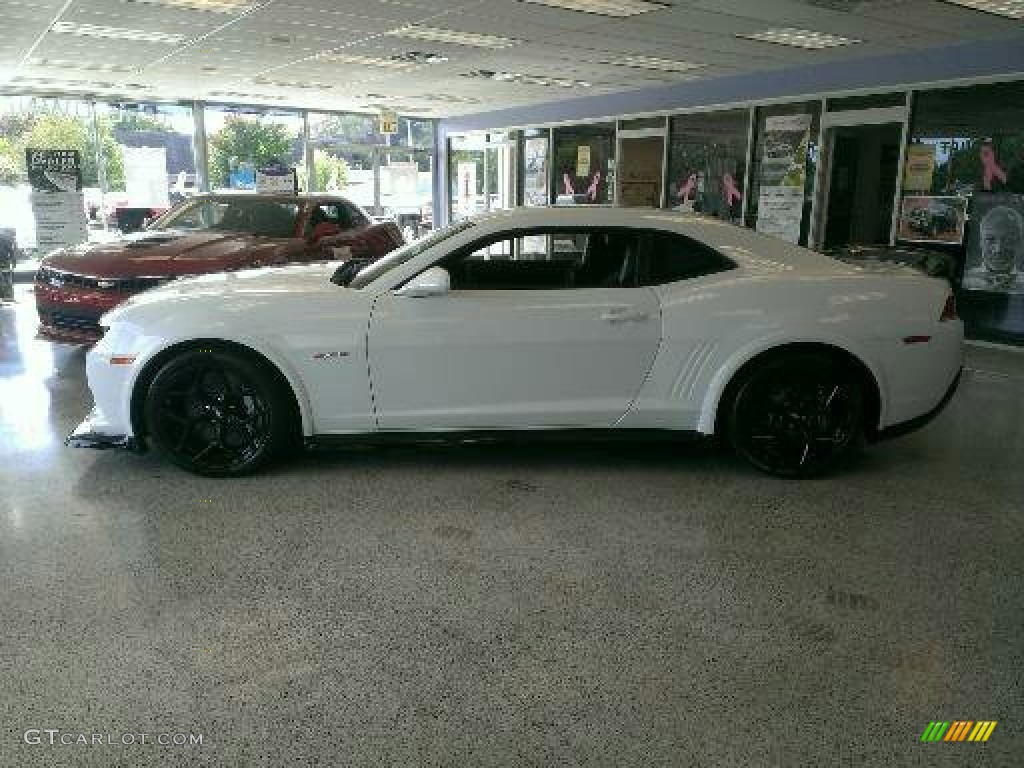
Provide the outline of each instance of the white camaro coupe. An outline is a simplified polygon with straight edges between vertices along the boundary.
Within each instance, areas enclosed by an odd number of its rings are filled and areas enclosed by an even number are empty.
[[[578,207],[519,209],[468,219],[399,249],[377,262],[287,267],[186,278],[141,294],[104,316],[105,336],[88,354],[87,372],[96,407],[69,439],[70,445],[156,447],[174,463],[200,474],[231,475],[252,471],[286,450],[371,436],[475,439],[514,430],[611,435],[698,433],[723,436],[740,455],[762,470],[789,476],[821,473],[866,439],[903,432],[926,421],[948,401],[959,378],[963,332],[948,283],[907,270],[866,271],[717,220],[650,210]]]

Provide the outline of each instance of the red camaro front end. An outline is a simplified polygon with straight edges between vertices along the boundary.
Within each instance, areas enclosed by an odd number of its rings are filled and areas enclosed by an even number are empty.
[[[337,196],[216,194],[190,198],[155,221],[146,230],[113,243],[79,247],[55,252],[44,259],[36,275],[34,289],[42,337],[73,343],[93,343],[101,337],[100,317],[130,296],[178,277],[275,265],[356,258],[375,260],[404,243],[399,229],[391,222],[375,224],[360,207]]]

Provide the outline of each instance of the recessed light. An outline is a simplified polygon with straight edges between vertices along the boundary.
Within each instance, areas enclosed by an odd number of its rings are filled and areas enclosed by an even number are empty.
[[[34,67],[62,69],[71,69],[77,71],[91,71],[98,72],[128,74],[137,72],[138,68],[130,66],[95,62],[86,62],[75,60],[38,58],[29,60],[29,64]]]
[[[377,57],[337,52],[325,52],[316,56],[319,60],[352,65],[402,70],[410,69],[416,66],[417,62],[385,57]]]
[[[247,0],[122,0],[126,3],[133,3],[164,6],[175,9],[232,14],[240,13],[252,10],[255,6]]]
[[[475,70],[468,73],[463,73],[463,77],[482,79],[489,79],[494,81],[525,85],[548,87],[556,86],[566,88],[588,88],[592,86],[591,82],[562,78],[555,78],[522,73],[485,70]]]
[[[843,46],[862,42],[861,40],[829,34],[794,28],[775,28],[752,33],[737,33],[735,37],[807,49],[823,49]]]
[[[113,39],[119,39],[175,45],[182,43],[187,37],[183,34],[163,32],[87,24],[79,24],[71,22],[55,22],[50,30],[57,33],[80,36]]]
[[[944,0],[949,3],[970,9],[1014,19],[1024,19],[1024,0]]]
[[[611,65],[668,72],[688,72],[698,69],[706,65],[696,63],[636,55],[626,55],[603,61],[600,63]]]
[[[520,0],[520,1],[568,10],[621,18],[628,17],[671,7],[671,3],[654,0]]]
[[[385,33],[390,36],[434,42],[490,49],[502,49],[518,45],[521,40],[493,35],[464,32],[453,30],[415,25],[410,25]]]
[[[429,64],[442,63],[448,61],[448,57],[437,53],[417,51],[412,51],[394,55],[390,57],[392,60],[405,61],[411,62],[417,64]]]
[[[298,81],[276,80],[261,78],[255,78],[252,82],[257,85],[261,85],[287,89],[315,89],[320,90],[333,88],[333,85],[325,83],[313,81]]]

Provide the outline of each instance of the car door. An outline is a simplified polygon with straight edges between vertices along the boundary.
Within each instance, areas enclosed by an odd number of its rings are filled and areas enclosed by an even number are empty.
[[[416,298],[389,291],[378,297],[372,310],[368,339],[369,365],[378,426],[382,430],[492,429],[542,427],[606,427],[614,425],[629,408],[653,362],[660,340],[660,310],[655,290],[637,286],[635,252],[630,233],[578,228],[492,236],[472,244],[438,263],[449,271],[452,289],[443,295]]]

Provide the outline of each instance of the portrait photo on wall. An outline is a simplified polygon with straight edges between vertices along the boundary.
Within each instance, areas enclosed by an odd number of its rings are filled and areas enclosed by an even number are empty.
[[[994,292],[1009,294],[1024,294],[1024,195],[977,193],[972,196],[970,208],[971,229],[968,239],[962,287],[966,290]]]
[[[901,241],[960,245],[963,241],[967,202],[966,198],[955,196],[908,196],[903,198],[897,238]]]

